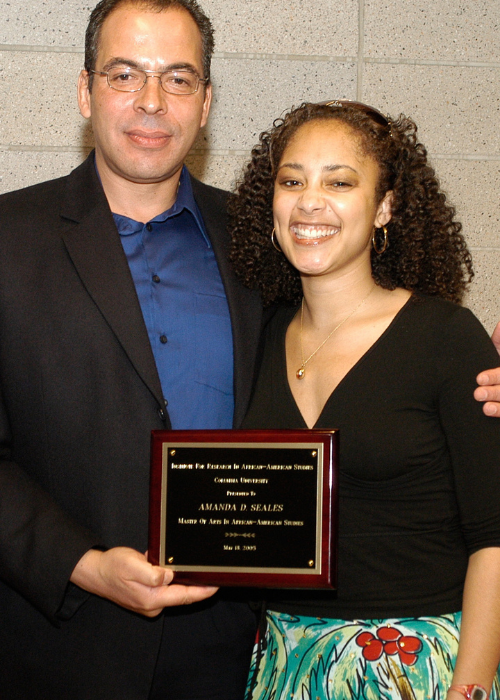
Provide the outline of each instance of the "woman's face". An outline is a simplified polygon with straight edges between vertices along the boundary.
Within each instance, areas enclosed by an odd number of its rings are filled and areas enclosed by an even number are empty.
[[[281,158],[275,182],[273,212],[277,239],[288,260],[304,275],[342,274],[363,264],[370,274],[370,249],[373,230],[386,224],[390,219],[391,193],[387,193],[382,202],[376,205],[375,195],[378,178],[378,165],[372,157],[363,154],[356,134],[350,127],[336,120],[311,121],[299,128],[288,144]]]

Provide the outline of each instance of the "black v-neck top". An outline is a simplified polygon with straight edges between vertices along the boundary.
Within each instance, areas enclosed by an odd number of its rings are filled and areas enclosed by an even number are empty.
[[[337,592],[269,591],[269,607],[280,612],[345,619],[438,615],[460,610],[468,556],[482,547],[500,546],[500,422],[483,415],[481,405],[474,400],[475,377],[480,371],[498,365],[498,356],[482,325],[469,310],[437,298],[412,296],[382,335],[341,381],[326,403],[315,427],[340,430],[339,524],[339,572]],[[243,427],[247,428],[307,428],[289,387],[286,371],[285,334],[296,309],[284,308],[277,313],[266,332],[264,355],[253,399]]]

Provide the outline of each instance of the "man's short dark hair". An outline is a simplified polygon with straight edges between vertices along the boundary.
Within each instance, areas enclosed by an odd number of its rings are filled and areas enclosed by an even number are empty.
[[[210,20],[195,0],[101,0],[91,13],[85,36],[85,70],[89,72],[95,70],[101,30],[106,18],[121,5],[134,5],[150,11],[162,12],[171,9],[183,9],[189,13],[200,31],[202,42],[202,58],[204,75],[200,77],[210,80],[210,71],[211,61],[214,45],[213,28]],[[89,88],[92,84],[92,74],[89,74]]]

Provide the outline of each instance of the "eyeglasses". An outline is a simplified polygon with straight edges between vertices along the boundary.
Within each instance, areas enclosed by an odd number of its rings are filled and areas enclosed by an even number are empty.
[[[364,103],[345,99],[346,100],[334,100],[318,103],[326,106],[339,107],[351,107],[360,110],[373,119],[374,121],[383,126],[391,126],[391,121],[380,111]]]
[[[148,78],[153,77],[158,79],[162,88],[166,93],[178,95],[190,95],[197,92],[200,83],[206,84],[209,80],[200,78],[197,74],[192,71],[186,70],[175,70],[159,71],[145,70],[128,66],[118,65],[107,71],[101,71],[91,70],[90,72],[97,75],[106,76],[108,85],[112,89],[123,92],[138,92],[145,86]]]

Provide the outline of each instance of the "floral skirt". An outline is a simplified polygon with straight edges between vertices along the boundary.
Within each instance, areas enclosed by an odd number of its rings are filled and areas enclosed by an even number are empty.
[[[268,611],[266,636],[255,647],[246,696],[247,700],[445,700],[452,678],[458,648],[461,613],[432,617],[374,620],[339,620],[290,615]],[[500,700],[500,682],[497,674],[490,696],[490,700]]]

